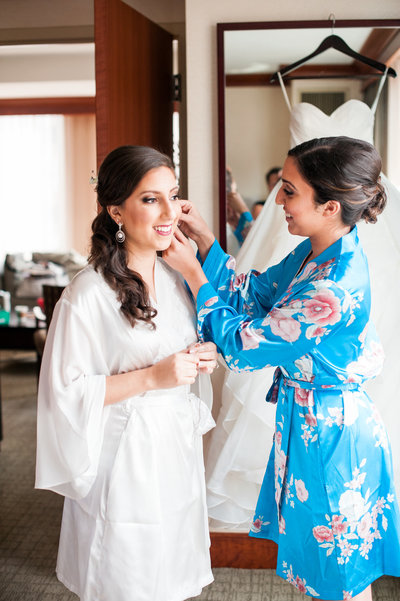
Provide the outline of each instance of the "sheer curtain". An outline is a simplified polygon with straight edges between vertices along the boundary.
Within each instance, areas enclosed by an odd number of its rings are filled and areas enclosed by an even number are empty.
[[[84,256],[88,255],[88,250],[91,233],[91,224],[97,213],[97,204],[95,186],[89,182],[92,172],[97,173],[96,162],[96,123],[94,114],[79,114],[77,115],[66,115],[64,119],[65,125],[66,171],[68,175],[66,185],[67,205],[70,227],[70,234],[69,245]]]
[[[1,209],[0,232],[0,260],[4,259],[5,253],[58,250],[66,250],[68,246],[69,231],[70,227],[67,221],[65,153],[65,138],[64,117],[60,115],[18,115],[18,116],[0,116],[0,205]]]

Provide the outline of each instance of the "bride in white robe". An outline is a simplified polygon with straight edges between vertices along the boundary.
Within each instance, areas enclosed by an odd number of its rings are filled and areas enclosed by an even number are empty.
[[[180,601],[200,594],[202,588],[213,580],[210,564],[208,522],[206,509],[202,435],[214,425],[209,407],[190,391],[199,369],[210,393],[209,374],[217,362],[214,347],[199,345],[191,353],[186,350],[197,342],[195,311],[182,278],[155,254],[168,247],[181,212],[174,173],[169,158],[150,148],[130,146],[117,149],[108,155],[100,169],[97,191],[102,210],[93,225],[91,264],[77,275],[64,292],[54,311],[46,342],[39,384],[36,487],[51,490],[65,496],[57,566],[57,577],[83,601]],[[136,294],[134,319],[126,310],[131,294]],[[130,286],[135,271],[142,279],[141,288]],[[118,257],[126,257],[124,275],[116,266]],[[114,257],[108,262],[99,251],[99,240],[106,241],[101,251]]]
[[[267,368],[251,374],[227,372],[223,383],[221,408],[217,421],[217,426],[211,434],[206,467],[207,495],[211,530],[223,529],[247,531],[250,526],[272,441],[276,407],[265,402],[265,396],[272,382],[273,368]],[[391,440],[396,488],[400,497],[400,438],[398,434],[400,418],[400,383],[399,356],[397,337],[400,326],[400,193],[382,173],[382,181],[387,191],[388,205],[374,226],[362,223],[357,231],[369,261],[373,302],[372,313],[386,356],[383,373],[368,383],[367,390],[375,401],[384,421]],[[372,108],[358,100],[348,100],[329,116],[310,103],[299,103],[292,107],[279,73],[279,79],[290,114],[291,148],[312,138],[344,135],[361,139],[373,143],[374,115],[386,77],[382,77]],[[294,248],[295,244],[288,231],[281,207],[275,205],[275,198],[280,186],[279,181],[268,198],[261,213],[253,225],[238,254],[236,261],[236,273],[246,273],[251,269],[262,271],[277,263]]]

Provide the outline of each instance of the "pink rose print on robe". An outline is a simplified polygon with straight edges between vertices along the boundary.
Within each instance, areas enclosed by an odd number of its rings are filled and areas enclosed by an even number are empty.
[[[333,533],[331,529],[326,526],[321,525],[313,528],[313,534],[318,543],[330,542],[333,541]]]
[[[315,292],[311,298],[303,302],[303,314],[307,323],[312,323],[322,327],[328,325],[333,325],[341,320],[340,301],[330,289],[326,288]]]
[[[336,258],[333,258],[328,261],[323,263],[318,267],[316,277],[313,279],[320,280],[324,279],[329,276],[332,267],[336,260]]]
[[[294,399],[296,403],[297,404],[301,406],[305,407],[309,406],[309,397],[311,396],[312,399],[312,391],[310,391],[306,389],[298,387],[295,387],[294,392]]]
[[[306,593],[307,591],[306,585],[305,583],[306,581],[298,576],[297,576],[295,581],[295,585],[298,590],[302,593]]]
[[[319,339],[326,333],[327,329],[328,328],[322,328],[321,326],[317,325],[312,325],[307,328],[306,333],[306,338],[309,339],[316,337],[315,338]]]
[[[316,267],[318,265],[314,262],[309,262],[304,269],[303,274],[303,279],[307,279],[310,274],[311,274]]]
[[[315,427],[317,424],[317,420],[314,414],[310,411],[305,416],[305,420],[308,426],[313,427]]]
[[[245,282],[246,278],[246,274],[243,273],[236,276],[230,280],[229,290],[232,292],[236,290],[238,288]]]
[[[344,516],[340,515],[335,515],[332,517],[331,528],[332,526],[332,531],[334,535],[339,535],[339,536],[347,532],[348,528],[348,524],[343,522],[344,518]]]
[[[295,480],[295,484],[297,499],[298,497],[299,501],[303,502],[307,501],[309,494],[307,490],[303,481],[301,480]]]
[[[300,323],[291,317],[284,315],[284,313],[278,309],[274,309],[270,312],[268,321],[273,334],[280,337],[288,342],[292,342],[296,341],[299,337],[301,332],[301,328]]]
[[[240,334],[242,345],[243,350],[255,349],[259,347],[260,341],[265,341],[265,337],[263,335],[263,330],[259,328],[260,329],[255,329],[248,326],[248,322],[243,324]]]
[[[219,300],[217,296],[213,296],[215,297],[212,297],[206,301],[205,302],[205,306],[208,307],[212,306],[214,304]]]

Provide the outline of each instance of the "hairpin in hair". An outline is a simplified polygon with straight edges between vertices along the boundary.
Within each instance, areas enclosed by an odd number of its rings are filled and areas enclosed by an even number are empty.
[[[98,181],[98,177],[95,174],[94,170],[91,171],[91,176],[89,182],[92,185],[96,185]]]

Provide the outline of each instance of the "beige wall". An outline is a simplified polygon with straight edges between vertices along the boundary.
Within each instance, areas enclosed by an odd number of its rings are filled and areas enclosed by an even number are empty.
[[[280,88],[259,86],[260,87],[230,87],[226,89],[226,134],[227,164],[231,167],[234,178],[242,195],[250,205],[257,200],[265,199],[267,195],[267,189],[265,179],[265,174],[271,167],[282,165],[289,147],[289,111],[283,100]]]
[[[199,207],[203,215],[217,233],[218,229],[218,172],[217,107],[217,73],[216,22],[232,22],[278,20],[328,20],[329,14],[334,13],[337,19],[379,19],[399,17],[399,0],[386,0],[380,3],[375,0],[333,0],[329,2],[325,0],[283,0],[276,2],[261,0],[248,0],[244,3],[240,0],[186,0],[187,88],[188,118],[188,168],[189,196]]]

